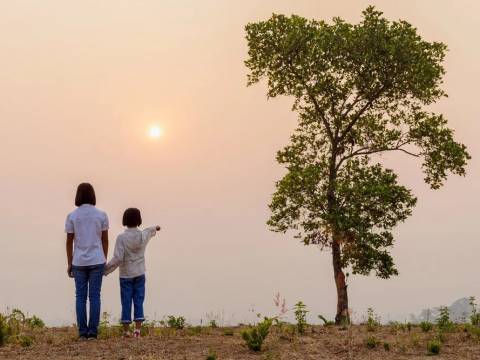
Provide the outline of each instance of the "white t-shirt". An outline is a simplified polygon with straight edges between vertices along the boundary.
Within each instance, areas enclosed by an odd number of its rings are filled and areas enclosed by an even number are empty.
[[[108,230],[109,226],[108,218],[105,212],[98,209],[94,206],[89,204],[83,204],[67,216],[65,227],[65,233],[75,233],[74,242],[73,260],[72,264],[76,266],[88,266],[102,264],[106,262],[103,250],[101,238],[102,231]]]

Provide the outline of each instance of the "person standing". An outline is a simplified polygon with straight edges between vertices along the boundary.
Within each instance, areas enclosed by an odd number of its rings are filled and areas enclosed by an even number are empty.
[[[93,186],[88,183],[83,183],[78,186],[75,201],[77,208],[67,216],[65,225],[67,262],[68,262],[67,275],[75,279],[76,299],[76,312],[79,340],[93,339],[97,338],[101,304],[100,296],[103,276],[108,252],[108,236],[109,222],[107,214],[103,211],[96,208],[96,198]],[[87,295],[89,300],[89,317],[87,321]]]

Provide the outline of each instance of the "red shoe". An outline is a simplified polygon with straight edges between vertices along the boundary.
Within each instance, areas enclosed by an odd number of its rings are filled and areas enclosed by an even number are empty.
[[[141,335],[140,330],[136,329],[133,334],[134,338],[141,338]]]

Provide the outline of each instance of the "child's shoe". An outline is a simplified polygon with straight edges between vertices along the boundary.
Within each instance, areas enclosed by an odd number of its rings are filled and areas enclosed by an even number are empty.
[[[130,338],[132,337],[132,333],[129,331],[124,331],[123,336],[125,338]]]
[[[133,336],[135,337],[133,338],[140,338],[141,336],[140,330],[136,329],[134,332]]]

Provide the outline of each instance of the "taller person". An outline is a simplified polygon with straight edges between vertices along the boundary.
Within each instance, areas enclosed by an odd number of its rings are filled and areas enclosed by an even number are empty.
[[[97,339],[101,302],[100,295],[105,265],[108,252],[108,237],[109,221],[106,213],[96,208],[96,198],[93,186],[88,183],[83,183],[78,186],[75,201],[76,209],[68,215],[65,223],[66,241],[66,249],[68,266],[67,270],[68,276],[74,278],[76,293],[76,316],[80,340]],[[89,317],[87,321],[87,295],[89,300]]]

